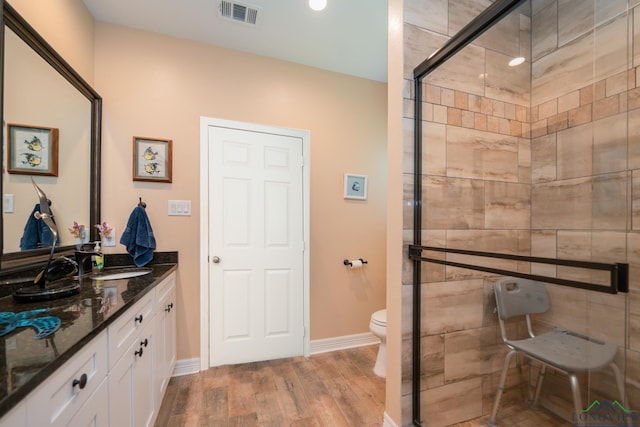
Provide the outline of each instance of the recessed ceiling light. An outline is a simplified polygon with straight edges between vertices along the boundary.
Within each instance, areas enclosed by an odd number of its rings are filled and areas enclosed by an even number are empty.
[[[308,3],[310,8],[315,11],[319,11],[324,10],[327,4],[327,0],[309,0]]]
[[[525,58],[523,57],[516,57],[509,61],[508,65],[512,67],[515,66],[522,64],[525,60]]]

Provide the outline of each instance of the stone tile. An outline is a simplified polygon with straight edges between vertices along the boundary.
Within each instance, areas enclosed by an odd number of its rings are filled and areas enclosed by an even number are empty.
[[[558,44],[562,46],[572,41],[589,32],[593,29],[594,19],[594,2],[590,1],[584,2],[583,1],[577,2],[573,0],[558,0]]]
[[[446,125],[435,123],[423,123],[423,156],[424,161],[423,166],[423,173],[430,175],[439,175],[444,176],[446,172]]]
[[[518,182],[523,183],[531,183],[531,167],[532,163],[531,154],[531,141],[527,138],[518,138],[518,157],[519,177]]]
[[[475,126],[475,113],[474,113],[470,111],[461,110],[461,117],[462,127],[469,128],[473,129]]]
[[[625,170],[627,166],[627,114],[619,114],[593,122],[593,174],[597,175]]]
[[[568,112],[563,112],[551,117],[546,120],[548,120],[547,129],[549,134],[556,132],[566,129],[568,126]]]
[[[480,113],[481,111],[481,97],[476,95],[470,94],[469,96],[468,94],[469,106],[469,111],[475,112],[476,113]]]
[[[421,338],[420,353],[420,368],[421,372],[420,379],[420,390],[425,390],[444,385],[444,335],[433,335],[431,336],[424,336]],[[412,392],[412,340],[403,340],[402,361],[402,395],[407,394]]]
[[[547,284],[546,286],[550,301],[550,309],[543,315],[536,319],[551,327],[560,327],[570,329],[584,334],[588,334],[587,325],[589,317],[589,308],[587,304],[587,294],[589,291],[557,285],[551,285]]]
[[[492,4],[492,0],[457,0],[459,1],[449,2],[449,22],[448,35],[453,36],[461,29]]]
[[[403,173],[403,222],[404,226],[409,228],[413,227],[413,217],[414,195],[414,177],[412,173]]]
[[[633,25],[633,66],[635,67],[640,66],[640,25]],[[640,8],[634,8],[632,14],[633,12],[633,19],[634,23],[640,22]]]
[[[423,85],[424,90],[423,99],[430,103],[441,104],[441,88],[429,84],[425,84],[427,85]]]
[[[596,120],[614,115],[620,113],[620,98],[617,94],[613,96],[601,99],[595,101],[593,105],[593,120]]]
[[[492,133],[453,127],[447,127],[447,175],[453,177],[460,177],[484,179],[490,179],[515,182],[518,178],[517,165],[517,138],[509,136],[503,136]]]
[[[542,136],[547,135],[547,120],[539,120],[541,121],[534,122],[531,126],[531,137],[533,138],[537,138]]]
[[[403,34],[404,40],[403,44],[404,50],[404,71],[403,76],[407,79],[413,79],[413,70],[431,54],[444,45],[448,38],[433,32],[426,31],[416,26],[405,23],[403,27]]]
[[[595,72],[594,76],[594,80],[598,82],[627,70],[629,58],[628,57],[628,22],[625,13],[612,21],[597,27],[595,31],[595,44],[594,48],[595,54],[594,68]],[[620,5],[620,0],[615,0],[610,4]]]
[[[463,110],[468,110],[469,108],[469,96],[467,93],[458,91],[456,90],[454,93],[454,107]]]
[[[532,18],[532,44],[533,48],[532,55],[534,61],[551,52],[557,48],[557,34],[558,30],[557,9],[557,2],[553,1],[544,8],[538,11]]]
[[[429,0],[429,13],[425,13],[425,4],[424,0],[406,0],[403,5],[404,18],[405,22],[443,35],[447,35],[448,27],[448,0]]]
[[[577,90],[565,95],[558,98],[558,112],[567,112],[570,110],[580,107],[580,92],[581,91]]]
[[[640,170],[633,170],[632,173],[632,210],[631,214],[632,216],[631,220],[632,224],[631,230],[640,230]],[[640,243],[640,240],[637,241]]]
[[[552,99],[586,87],[593,81],[601,80],[626,70],[626,43],[619,43],[619,40],[626,40],[627,25],[625,19],[618,19],[598,28],[596,38],[593,33],[589,33],[572,41],[534,62],[532,66],[532,104],[537,105]]]
[[[403,172],[408,173],[413,173],[414,169],[414,137],[413,139],[414,131],[414,120],[412,119],[404,118],[402,122],[403,132]]]
[[[462,117],[461,110],[454,108],[449,107],[448,109],[447,107],[447,124],[454,126],[462,126]]]
[[[557,258],[562,259],[587,260],[591,260],[591,253],[592,243],[590,231],[571,231],[559,230],[557,234]],[[557,266],[557,276],[566,279],[581,281],[590,282],[591,274],[590,270],[561,266]]]
[[[636,110],[630,111],[627,113],[628,125],[628,169],[633,170],[640,169],[640,109]]]
[[[466,250],[472,250],[501,253],[510,254],[517,254],[519,245],[518,236],[518,232],[514,230],[447,230],[447,247]],[[447,260],[454,262],[473,265],[480,265],[484,267],[513,271],[517,269],[517,261],[456,254],[447,254]],[[448,266],[446,270],[446,276],[447,280],[460,280],[476,278],[484,278],[486,273],[470,269]]]
[[[433,335],[482,327],[483,317],[483,292],[482,279],[473,280],[433,283],[423,285],[422,296],[422,302],[421,331],[427,335]],[[457,308],[452,311],[452,307]]]
[[[571,230],[591,228],[592,178],[578,178],[574,179],[538,184],[534,185],[532,189],[532,229],[564,229]]]
[[[628,190],[628,180],[631,176],[626,172],[597,176],[593,177],[592,228],[596,230],[626,230],[627,224]]]
[[[528,229],[530,225],[530,186],[526,184],[511,183],[492,181],[485,182],[485,229]]]
[[[501,369],[507,348],[502,341],[498,326],[492,326],[445,334],[444,350],[444,377],[445,383],[457,382],[462,380],[469,379],[495,372]]]
[[[520,37],[522,33],[521,28],[520,14],[516,12],[512,12],[495,24],[484,33],[477,38],[474,43],[480,46],[499,52],[512,58],[519,55],[522,44]]]
[[[448,108],[444,106],[440,105],[434,105],[433,110],[433,121],[437,123],[439,123],[446,124],[448,119]]]
[[[484,87],[483,80],[477,77],[485,72],[484,62],[485,49],[474,45],[468,45],[460,51],[436,70],[425,78],[425,82],[444,88],[461,91],[480,96],[484,96]],[[429,56],[425,55],[423,59]]]
[[[573,127],[577,126],[591,122],[592,118],[592,104],[588,104],[575,109],[569,111],[568,122],[569,127]]]
[[[531,256],[550,258],[557,258],[557,232],[554,230],[532,230],[531,235]],[[544,275],[552,277],[556,277],[556,266],[547,264],[532,263],[531,268],[531,273],[536,274]]]
[[[605,84],[605,92],[607,97],[618,94],[626,92],[628,89],[628,72],[624,71],[606,79]]]
[[[429,201],[423,208],[423,226],[431,229],[482,228],[484,221],[483,199],[484,195],[484,182],[476,180],[430,176],[423,179],[423,193],[425,200]]]
[[[538,120],[546,119],[550,117],[555,116],[558,112],[558,108],[557,99],[553,99],[543,103],[538,106]]]
[[[510,120],[515,120],[516,118],[515,108],[515,104],[511,103],[505,103],[504,106],[504,117]]]
[[[454,107],[455,105],[455,91],[451,89],[444,88],[440,88],[440,93],[441,104],[448,107]]]
[[[471,379],[442,386],[437,388],[431,389],[429,393],[422,393],[420,397],[421,401],[421,413],[424,419],[429,419],[429,427],[440,427],[452,425],[456,423],[476,418],[482,416],[482,382],[480,377]]]
[[[477,130],[487,130],[487,116],[484,114],[474,113],[474,128]]]
[[[514,57],[509,56],[487,49],[486,52],[486,72],[488,75],[485,80],[485,92],[487,97],[500,101],[526,106],[530,105],[530,63],[527,61],[519,66],[513,67],[508,66],[508,61]],[[504,118],[504,104],[498,111],[494,111],[494,115]]]
[[[550,134],[532,140],[531,147],[531,152],[532,182],[537,183],[553,181],[557,178],[557,165],[556,134]]]
[[[614,295],[596,292],[591,292],[587,294],[587,302],[589,310],[588,322],[585,326],[588,335],[606,341],[615,343],[624,349],[625,344],[626,308],[626,298],[622,295]]]
[[[613,18],[622,14],[626,14],[628,6],[628,0],[607,0],[605,1],[599,1],[595,2],[595,22],[597,26]]]
[[[564,130],[557,133],[557,180],[588,176],[592,176],[592,153],[593,127],[591,123]]]

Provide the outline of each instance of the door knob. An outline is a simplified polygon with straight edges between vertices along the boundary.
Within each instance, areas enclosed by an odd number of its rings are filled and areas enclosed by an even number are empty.
[[[215,263],[219,263],[221,259],[219,258],[221,257],[215,256],[212,258],[212,262]]]

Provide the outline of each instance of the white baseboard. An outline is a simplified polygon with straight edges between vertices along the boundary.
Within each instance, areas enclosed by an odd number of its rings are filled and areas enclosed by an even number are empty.
[[[365,333],[322,339],[314,340],[310,341],[310,354],[317,354],[326,352],[346,349],[356,347],[377,344],[381,341],[370,332]]]
[[[398,426],[385,411],[384,414],[383,423],[383,427],[398,427]]]
[[[178,360],[174,368],[173,375],[171,376],[179,376],[193,374],[200,372],[200,358],[194,358],[192,359],[188,359]]]
[[[314,340],[310,341],[310,353],[315,354],[369,345],[379,344],[380,340],[370,332],[364,333],[337,337],[324,339]],[[179,376],[192,374],[200,372],[200,358],[193,358],[191,359],[177,360],[172,376]]]

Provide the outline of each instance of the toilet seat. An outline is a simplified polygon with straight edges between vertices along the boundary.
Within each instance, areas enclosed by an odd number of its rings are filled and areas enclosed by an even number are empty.
[[[386,327],[387,320],[387,316],[386,309],[382,309],[373,313],[371,317],[371,323],[372,323],[379,326]]]

